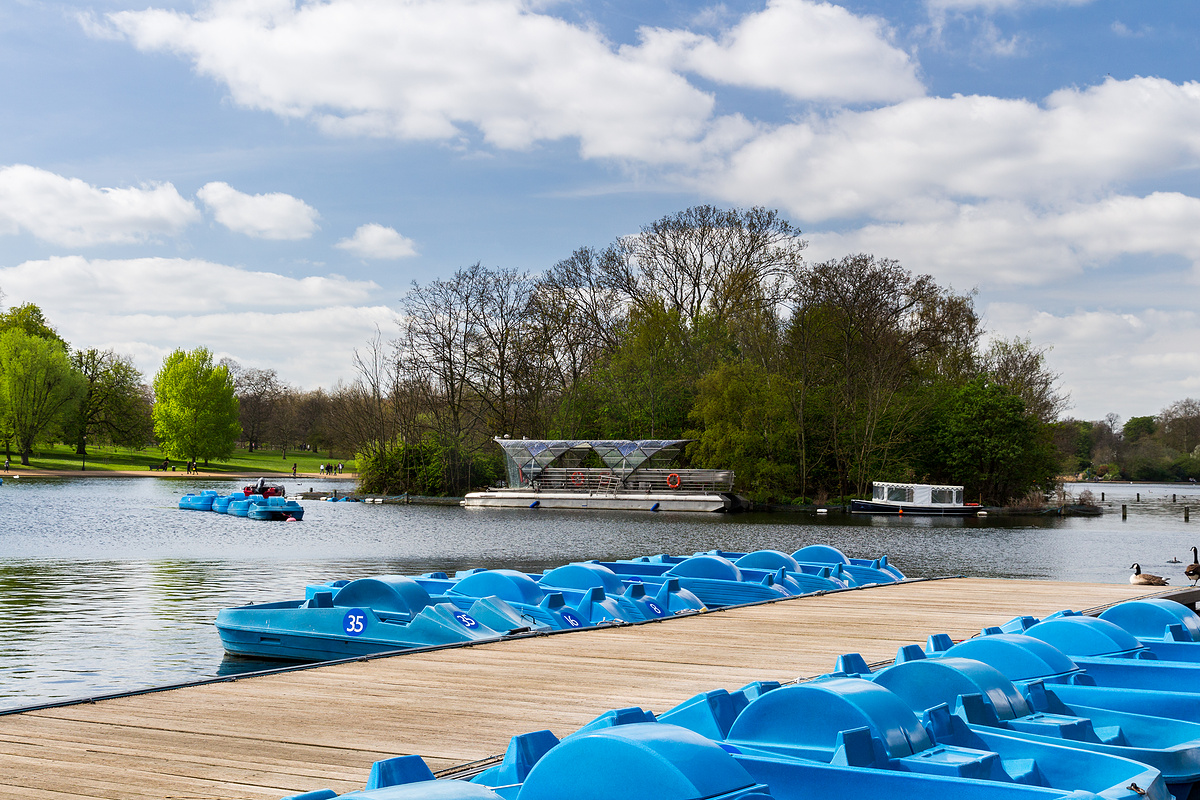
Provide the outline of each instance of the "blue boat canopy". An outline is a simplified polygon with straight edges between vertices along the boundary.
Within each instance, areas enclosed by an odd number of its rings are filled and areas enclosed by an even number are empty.
[[[623,480],[642,467],[666,467],[676,460],[691,439],[657,440],[556,440],[508,439],[496,437],[495,441],[505,452],[509,486],[524,486],[539,478],[548,467],[555,466],[571,467],[583,461],[590,452],[595,452],[616,477]]]

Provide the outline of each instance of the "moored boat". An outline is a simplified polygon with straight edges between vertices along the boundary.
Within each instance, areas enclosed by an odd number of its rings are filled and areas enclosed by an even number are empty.
[[[220,610],[215,621],[225,651],[233,655],[286,660],[328,660],[435,645],[495,639],[511,633],[530,631],[530,625],[520,615],[493,597],[477,601],[480,610],[465,611],[452,604],[435,602],[417,582],[407,577],[391,575],[354,580],[329,591],[315,591],[308,599],[256,604]],[[485,619],[502,629],[485,624]]]
[[[179,509],[208,511],[212,510],[213,504],[218,495],[217,491],[209,490],[205,490],[197,494],[189,493],[181,496],[178,505]]]
[[[939,516],[974,516],[982,509],[978,504],[963,503],[963,486],[881,482],[875,481],[872,485],[872,496],[870,500],[852,499],[850,506],[851,513],[932,515]]]

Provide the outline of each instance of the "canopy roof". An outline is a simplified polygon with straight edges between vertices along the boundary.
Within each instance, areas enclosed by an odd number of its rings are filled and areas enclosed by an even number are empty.
[[[520,486],[537,479],[547,467],[574,459],[581,460],[591,451],[595,452],[614,475],[624,480],[638,469],[648,464],[667,465],[676,458],[691,439],[661,440],[544,440],[495,438],[506,455],[510,486]]]

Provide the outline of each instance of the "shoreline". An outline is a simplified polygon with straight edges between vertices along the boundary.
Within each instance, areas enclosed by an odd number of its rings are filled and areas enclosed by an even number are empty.
[[[0,479],[7,477],[18,479],[48,477],[88,478],[95,477],[123,477],[209,479],[256,479],[260,477],[275,479],[306,479],[344,481],[357,481],[357,473],[344,473],[339,475],[299,472],[293,477],[290,471],[286,472],[207,472],[202,470],[191,473],[184,471],[136,470],[60,470],[31,467],[22,467],[18,466],[6,472],[0,471]]]

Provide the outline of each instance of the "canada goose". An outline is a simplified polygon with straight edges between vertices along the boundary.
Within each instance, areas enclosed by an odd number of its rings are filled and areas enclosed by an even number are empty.
[[[1136,585],[1164,586],[1168,585],[1168,580],[1156,575],[1142,573],[1139,564],[1135,562],[1130,566],[1134,571],[1129,580],[1131,584]]]
[[[1191,549],[1193,554],[1193,563],[1189,565],[1185,568],[1185,576],[1193,581],[1194,587],[1200,579],[1200,558],[1198,558],[1198,549],[1194,545]]]

